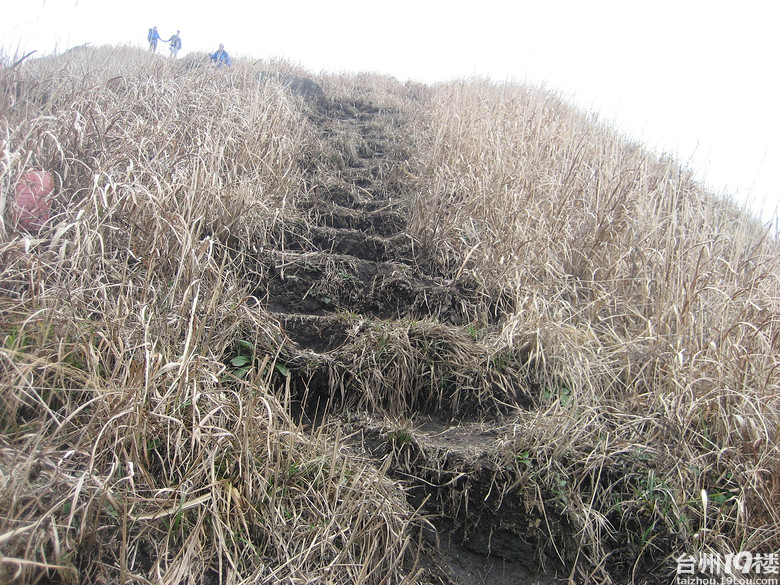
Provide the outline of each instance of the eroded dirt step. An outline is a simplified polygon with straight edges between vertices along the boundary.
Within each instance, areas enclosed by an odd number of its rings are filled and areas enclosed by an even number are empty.
[[[310,215],[316,223],[328,227],[358,230],[370,235],[375,235],[385,237],[391,237],[401,232],[406,228],[407,222],[405,217],[402,213],[388,209],[381,209],[374,211],[370,211],[359,209],[354,209],[330,202],[321,202],[311,210]]]
[[[285,250],[312,252],[318,251],[351,256],[359,258],[378,262],[395,261],[406,263],[414,263],[414,247],[411,238],[403,232],[388,238],[369,235],[355,229],[334,228],[296,223],[284,225],[281,236]]]
[[[432,553],[421,563],[424,568],[422,583],[440,585],[563,585],[568,583],[567,579],[556,577],[554,572],[537,570],[520,561],[512,561],[493,556],[475,553],[458,544],[451,536],[440,537],[432,547]]]
[[[319,354],[329,353],[335,351],[344,346],[350,336],[350,323],[340,315],[316,315],[281,313],[272,313],[271,316],[278,324],[281,332],[288,342],[294,345],[294,349],[313,352]]]
[[[378,115],[384,113],[392,113],[393,110],[386,108],[381,108],[369,103],[358,100],[351,100],[349,101],[342,100],[332,102],[325,113],[331,118],[344,121],[365,120],[373,120]]]
[[[258,298],[270,312],[321,314],[332,312],[344,312],[364,314],[385,318],[394,318],[410,316],[435,318],[443,322],[458,325],[473,320],[473,303],[459,286],[442,282],[418,273],[410,265],[397,262],[377,262],[352,256],[317,252],[285,252],[269,250],[258,254],[256,259],[261,268],[251,273],[259,276],[252,294]]]
[[[373,185],[369,188],[363,188],[347,182],[340,178],[312,186],[312,191],[307,200],[298,204],[303,208],[313,210],[322,205],[335,204],[348,209],[371,212],[382,210],[400,213],[403,206],[402,189],[398,183],[384,183],[379,186]]]
[[[544,529],[543,513],[534,508],[517,484],[516,461],[507,455],[506,447],[512,424],[499,419],[482,421],[454,421],[428,417],[402,422],[372,419],[369,415],[352,414],[342,427],[351,431],[352,446],[378,460],[391,459],[389,473],[405,485],[409,502],[431,516],[432,529],[424,533],[425,541],[439,553],[433,557],[434,569],[446,583],[479,583],[478,577],[489,583],[536,584],[564,583],[565,572]]]
[[[414,444],[419,453],[414,456],[416,461],[438,462],[437,468],[439,472],[446,473],[449,466],[453,476],[460,475],[467,469],[473,467],[483,467],[487,461],[492,461],[497,458],[505,442],[506,424],[496,420],[488,421],[475,421],[448,419],[427,415],[404,421],[378,420],[366,414],[353,414],[348,417],[349,428],[353,431],[353,439],[360,443],[362,450],[374,456],[386,456],[395,450],[403,449],[407,445]]]
[[[363,188],[368,188],[372,187],[381,188],[386,186],[388,179],[395,176],[399,172],[395,170],[398,165],[396,161],[379,157],[374,158],[359,158],[342,171],[341,178],[347,182]]]

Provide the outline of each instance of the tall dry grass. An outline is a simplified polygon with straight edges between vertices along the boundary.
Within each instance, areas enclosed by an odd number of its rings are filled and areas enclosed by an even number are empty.
[[[0,325],[0,580],[6,582],[227,583],[266,582],[375,583],[400,580],[411,536],[406,528],[412,514],[400,490],[375,466],[347,453],[342,441],[324,432],[309,437],[290,419],[286,378],[273,366],[279,348],[269,318],[251,302],[237,272],[244,251],[271,243],[275,226],[291,213],[307,189],[302,169],[311,131],[300,102],[275,88],[256,84],[254,67],[239,63],[228,72],[204,68],[190,69],[130,48],[81,50],[2,68],[0,83],[12,100],[3,112],[0,181],[5,198],[24,169],[39,166],[58,177],[54,215],[39,235],[26,234],[8,222],[2,226]],[[229,359],[250,347],[257,366],[245,376],[236,375]]]
[[[519,469],[523,478],[544,485],[556,511],[569,518],[581,537],[570,557],[593,568],[628,545],[639,556],[667,551],[674,547],[695,550],[771,552],[780,548],[779,348],[780,330],[780,245],[746,211],[703,190],[675,160],[649,152],[587,114],[575,110],[556,94],[533,88],[472,80],[435,87],[426,108],[417,110],[416,127],[422,158],[416,170],[417,194],[412,203],[412,228],[448,276],[476,278],[500,305],[503,318],[491,338],[502,351],[531,347],[525,367],[545,408],[519,416],[509,457],[531,454],[533,465]]]
[[[3,206],[21,172],[33,166],[50,170],[58,177],[53,216],[40,234],[25,233],[3,216],[0,238],[0,573],[6,581],[84,580],[127,583],[284,582],[370,583],[411,581],[414,514],[386,469],[356,456],[335,428],[306,434],[290,419],[291,375],[276,359],[286,351],[277,326],[251,297],[243,276],[258,249],[277,246],[283,222],[307,222],[298,205],[311,197],[312,181],[341,180],[349,153],[364,140],[345,124],[319,127],[322,114],[277,87],[254,82],[261,67],[304,73],[284,63],[236,63],[229,72],[168,60],[129,48],[82,48],[62,56],[5,63],[0,72],[0,184]],[[532,528],[547,537],[576,582],[614,582],[615,567],[639,583],[647,567],[669,565],[678,551],[775,551],[779,548],[778,244],[740,209],[703,191],[674,160],[654,155],[547,91],[475,80],[425,88],[367,74],[318,78],[330,99],[391,111],[406,124],[392,129],[410,160],[386,175],[413,195],[404,203],[420,264],[446,279],[467,281],[485,301],[464,330],[428,321],[373,322],[368,345],[346,368],[364,388],[362,406],[404,417],[403,405],[423,404],[438,410],[516,392],[532,399],[534,408],[505,410],[498,465],[508,497],[518,494],[547,521]]]

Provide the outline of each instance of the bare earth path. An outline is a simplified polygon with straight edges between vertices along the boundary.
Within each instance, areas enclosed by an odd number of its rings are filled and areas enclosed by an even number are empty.
[[[526,536],[528,522],[539,522],[503,482],[512,481],[494,463],[512,426],[498,414],[476,417],[467,400],[458,413],[440,407],[419,388],[420,397],[394,398],[393,389],[372,394],[360,364],[369,363],[380,366],[398,361],[398,354],[388,354],[384,362],[382,339],[403,331],[413,349],[418,335],[426,347],[440,347],[465,336],[464,329],[477,310],[467,283],[447,281],[428,266],[407,230],[407,196],[414,185],[404,168],[407,154],[397,130],[402,118],[395,112],[365,103],[329,103],[318,108],[317,122],[326,135],[351,137],[338,154],[344,159],[340,174],[314,176],[306,206],[308,221],[286,224],[280,233],[281,249],[260,250],[249,277],[256,283],[255,295],[274,319],[285,342],[301,419],[316,427],[334,424],[349,435],[349,443],[356,455],[371,458],[379,467],[390,457],[389,474],[403,484],[411,504],[429,519],[421,535],[424,552],[417,565],[417,583],[446,584],[550,584],[560,582],[555,574],[563,569],[535,538]],[[363,353],[364,361],[356,361],[355,355]]]

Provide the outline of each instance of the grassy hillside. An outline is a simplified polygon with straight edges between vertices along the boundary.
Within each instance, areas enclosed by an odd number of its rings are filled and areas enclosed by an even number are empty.
[[[1,66],[0,84],[0,581],[16,583],[478,583],[456,560],[472,554],[475,567],[517,567],[513,582],[668,583],[680,553],[776,552],[780,547],[780,282],[780,247],[759,224],[730,203],[705,192],[675,160],[657,156],[545,90],[476,79],[428,87],[373,75],[313,75],[282,62],[238,62],[229,70],[213,70],[196,61],[173,62],[134,49],[103,47]],[[52,216],[39,233],[30,233],[14,222],[14,187],[25,169],[46,169],[56,177]],[[315,79],[324,94],[305,97],[276,78],[261,83],[261,70]]]

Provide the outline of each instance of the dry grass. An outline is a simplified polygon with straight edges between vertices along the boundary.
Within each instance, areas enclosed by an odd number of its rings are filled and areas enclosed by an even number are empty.
[[[38,236],[4,222],[0,234],[0,577],[10,582],[227,583],[272,582],[378,583],[412,581],[414,512],[383,466],[356,456],[334,426],[306,434],[290,417],[291,373],[276,361],[288,352],[272,319],[249,296],[243,275],[258,249],[280,247],[277,237],[284,222],[307,222],[298,205],[311,196],[311,180],[337,180],[360,136],[323,136],[305,102],[254,78],[262,68],[304,74],[284,63],[238,63],[228,72],[168,61],[133,49],[100,48],[2,66],[0,70],[0,183],[3,209],[20,173],[30,167],[46,168],[58,177],[54,215]],[[389,169],[387,176],[414,188],[406,210],[419,261],[449,281],[477,283],[482,302],[472,323],[459,329],[429,320],[354,320],[361,339],[340,361],[329,390],[358,393],[344,403],[401,419],[421,409],[455,412],[475,405],[506,409],[518,393],[533,407],[508,411],[499,466],[543,518],[563,518],[572,528],[563,539],[548,522],[536,527],[555,543],[574,580],[609,583],[608,558],[634,579],[644,557],[663,565],[678,550],[775,551],[780,548],[778,244],[739,209],[704,192],[675,161],[654,156],[543,90],[473,80],[428,88],[371,76],[328,76],[318,80],[330,98],[404,112],[408,126],[394,129],[412,156],[404,169]],[[231,358],[250,352],[252,368],[240,374]]]
[[[780,453],[777,428],[780,422],[778,336],[780,329],[779,246],[766,230],[732,204],[705,193],[675,161],[658,158],[566,105],[557,96],[527,87],[499,86],[478,80],[434,88],[428,108],[419,111],[418,130],[424,159],[418,173],[419,194],[411,214],[416,233],[453,278],[464,274],[476,279],[504,305],[505,317],[499,339],[507,349],[533,346],[527,372],[550,407],[522,417],[510,453],[533,454],[533,474],[523,468],[524,478],[541,478],[547,494],[559,494],[553,506],[570,518],[583,538],[568,557],[593,568],[628,542],[639,555],[670,551],[669,534],[678,539],[677,546],[724,553],[742,550],[773,552],[780,546]],[[626,476],[605,480],[618,467]]]
[[[16,92],[14,106],[3,119],[2,194],[8,193],[21,170],[31,165],[54,170],[59,180],[56,214],[37,238],[3,226],[2,259],[2,377],[0,477],[0,538],[3,581],[30,582],[43,578],[125,583],[278,582],[324,581],[340,583],[395,581],[410,541],[406,526],[412,514],[399,488],[371,464],[348,454],[338,436],[307,436],[290,420],[284,398],[285,380],[272,378],[274,354],[259,349],[274,336],[268,317],[248,308],[246,292],[235,275],[243,244],[263,242],[307,190],[300,167],[310,130],[298,103],[287,94],[252,83],[254,71],[237,66],[228,74],[210,69],[185,71],[136,51],[101,49],[83,51],[2,71],[4,87]],[[227,361],[246,337],[258,343],[258,367],[238,380]]]

